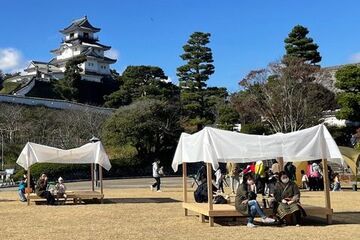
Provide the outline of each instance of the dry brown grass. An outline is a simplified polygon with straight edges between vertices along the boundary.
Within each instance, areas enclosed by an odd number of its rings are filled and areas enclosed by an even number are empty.
[[[255,229],[248,229],[245,225],[229,226],[216,225],[209,229],[208,224],[200,223],[194,215],[184,217],[180,202],[172,202],[167,200],[181,200],[182,193],[180,189],[166,189],[161,193],[152,192],[146,189],[105,189],[105,196],[119,203],[55,206],[43,206],[32,204],[29,208],[26,204],[18,202],[16,192],[0,192],[0,210],[1,222],[0,235],[1,239],[131,239],[253,239],[313,239],[360,239],[360,192],[340,192],[332,193],[332,204],[335,211],[335,224],[329,226],[317,223],[299,227],[259,227]],[[323,193],[317,192],[303,193],[302,203],[323,206]]]

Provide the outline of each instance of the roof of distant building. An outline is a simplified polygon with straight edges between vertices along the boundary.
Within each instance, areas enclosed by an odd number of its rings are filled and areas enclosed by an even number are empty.
[[[99,32],[100,30],[100,28],[97,28],[91,25],[87,18],[87,16],[84,17],[79,19],[74,20],[70,25],[62,30],[59,31],[64,34],[67,33],[74,31],[78,29],[89,30],[87,31],[95,32]]]

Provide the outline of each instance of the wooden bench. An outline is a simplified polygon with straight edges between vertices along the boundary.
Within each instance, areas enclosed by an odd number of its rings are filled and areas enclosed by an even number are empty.
[[[213,210],[209,210],[208,203],[183,203],[183,208],[187,211],[188,210],[199,214],[199,219],[201,222],[205,222],[205,216],[209,217],[209,222],[210,226],[213,226],[213,222],[215,217],[247,217],[236,210],[234,205],[226,204],[213,204]],[[333,213],[333,210],[322,207],[315,206],[309,205],[302,205],[306,212],[308,216],[324,217],[327,219],[327,223],[331,225],[331,217]],[[272,213],[272,209],[265,209],[264,212],[268,215]]]
[[[73,199],[74,204],[80,204],[82,200],[96,199],[100,199],[102,204],[103,202],[104,194],[102,194],[96,191],[66,191],[67,196],[67,200]],[[46,201],[46,199],[41,197],[40,197],[34,193],[30,193],[27,197],[27,201],[29,206],[30,204],[31,199],[32,200],[37,201]],[[63,199],[65,198],[61,198],[59,199]]]

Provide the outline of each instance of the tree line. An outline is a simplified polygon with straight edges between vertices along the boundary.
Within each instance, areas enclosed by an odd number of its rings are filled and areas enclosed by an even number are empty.
[[[234,124],[241,123],[243,133],[266,134],[281,132],[291,132],[318,124],[321,120],[323,111],[339,109],[338,117],[353,120],[359,120],[359,85],[360,67],[353,65],[342,68],[336,74],[336,86],[343,91],[336,95],[315,81],[321,69],[319,64],[322,58],[318,50],[318,46],[310,36],[307,28],[297,25],[292,30],[284,41],[285,54],[280,61],[272,62],[265,68],[250,71],[239,83],[240,91],[230,94],[224,87],[208,87],[207,82],[215,71],[214,61],[211,48],[209,46],[211,33],[193,32],[183,47],[183,53],[179,56],[185,63],[177,68],[179,86],[167,81],[166,73],[159,66],[128,66],[122,74],[112,71],[112,79],[116,84],[111,85],[114,90],[104,96],[104,106],[117,109],[113,115],[107,116],[84,112],[61,111],[38,108],[34,111],[24,107],[3,105],[0,118],[8,142],[22,144],[29,140],[62,148],[75,147],[87,142],[92,135],[100,137],[112,159],[122,164],[141,166],[150,170],[150,162],[159,159],[169,166],[181,132],[193,133],[200,130],[205,126],[212,126],[232,131]],[[61,98],[79,102],[79,89],[81,78],[79,64],[85,61],[84,57],[71,60],[67,64],[64,78],[56,83],[54,89]]]

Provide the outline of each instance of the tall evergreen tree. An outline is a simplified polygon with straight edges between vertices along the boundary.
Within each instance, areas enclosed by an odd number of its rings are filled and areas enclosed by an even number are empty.
[[[207,121],[205,112],[206,108],[205,95],[204,90],[207,86],[206,82],[214,71],[213,58],[211,49],[206,45],[210,43],[210,33],[194,32],[190,37],[186,44],[183,47],[184,53],[180,56],[186,63],[186,64],[177,68],[177,75],[179,79],[181,90],[181,99],[183,116],[190,125],[196,125],[196,129],[200,130]]]
[[[321,57],[319,52],[318,51],[318,45],[314,42],[312,38],[306,36],[310,32],[307,28],[300,25],[296,25],[289,34],[287,38],[283,41],[285,42],[286,56],[289,56],[301,58],[305,60],[305,62],[312,64],[316,64],[320,62],[322,58]]]
[[[337,116],[341,119],[346,119],[355,121],[359,121],[360,117],[360,67],[355,65],[350,65],[342,68],[337,71],[335,75],[336,79],[336,84],[335,82],[336,87],[344,91],[338,93],[337,97],[337,101],[341,108],[339,112],[337,112]]]
[[[187,42],[183,47],[184,53],[180,57],[188,63],[177,68],[177,75],[179,78],[181,88],[182,87],[201,90],[201,89],[206,88],[206,82],[209,78],[210,75],[214,73],[214,69],[212,53],[211,48],[206,46],[210,41],[210,33],[194,32],[190,37],[190,38]]]

